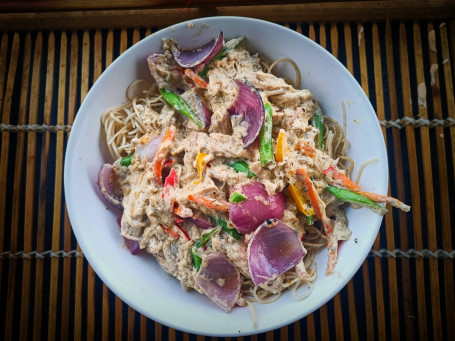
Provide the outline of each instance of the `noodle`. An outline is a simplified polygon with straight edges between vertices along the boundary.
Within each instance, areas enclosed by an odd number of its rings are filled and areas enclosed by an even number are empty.
[[[146,128],[141,116],[139,106],[145,106],[157,111],[161,110],[164,105],[161,98],[157,84],[150,85],[146,80],[139,79],[133,82],[128,88],[126,92],[127,102],[115,108],[109,110],[102,115],[101,120],[106,136],[107,144],[110,154],[114,160],[131,155],[135,152],[135,148],[132,143],[133,139],[141,138],[146,132]],[[137,92],[140,84],[144,88]],[[131,96],[136,95],[136,97]]]
[[[296,73],[296,80],[293,82],[289,82],[289,84],[293,86],[295,89],[299,88],[301,80],[301,76],[299,68],[293,60],[288,58],[280,58],[272,63],[267,69],[267,73],[271,73],[273,69],[278,63],[283,62],[287,62],[291,64],[294,69]],[[285,79],[285,81],[289,81],[289,79]]]

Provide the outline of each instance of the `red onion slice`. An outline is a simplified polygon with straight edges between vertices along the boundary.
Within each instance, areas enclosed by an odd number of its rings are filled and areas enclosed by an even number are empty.
[[[241,186],[241,192],[248,198],[240,203],[234,203],[230,202],[229,207],[229,219],[236,227],[240,233],[245,234],[252,232],[267,219],[275,218],[280,219],[283,215],[286,205],[286,196],[280,192],[272,196],[268,195],[265,187],[266,186],[259,182],[252,182]]]
[[[203,100],[202,100],[198,94],[196,94],[195,97],[196,101],[196,105],[195,112],[201,120],[203,123],[205,128],[208,129],[211,123],[211,117],[213,113],[212,112],[206,105]]]
[[[115,173],[112,164],[104,164],[100,169],[98,175],[98,184],[101,192],[105,199],[112,205],[118,208],[123,208],[122,203],[122,196],[120,188],[116,188],[114,183],[116,174]]]
[[[135,154],[137,154],[141,157],[139,158],[142,159],[146,157],[148,162],[150,162],[154,159],[158,149],[159,144],[160,144],[163,138],[164,137],[160,135],[152,138],[150,140],[147,144],[143,145],[142,145],[136,150]]]
[[[189,221],[200,228],[205,230],[207,229],[211,229],[215,227],[215,225],[213,224],[208,220],[202,218],[198,218],[190,217],[186,219]]]
[[[191,68],[201,64],[203,64],[211,60],[222,47],[223,45],[223,32],[220,30],[218,37],[211,40],[199,47],[192,49],[186,49],[178,45],[172,47],[172,53],[176,62],[182,67],[187,68]]]
[[[248,245],[247,252],[249,270],[253,281],[257,285],[271,280],[284,273],[296,265],[305,255],[306,251],[302,244],[296,231],[277,219],[270,219],[262,224],[254,233]]]
[[[227,312],[231,311],[240,296],[241,285],[242,283],[239,272],[236,267],[229,262],[222,253],[214,252],[206,254],[203,258],[200,269],[196,276],[195,280],[201,288],[201,291],[223,310]]]
[[[239,80],[235,80],[238,87],[238,96],[234,102],[228,110],[230,115],[236,115],[243,114],[243,120],[247,122],[248,124],[247,134],[242,139],[244,148],[248,147],[255,141],[259,134],[263,125],[265,118],[265,113],[262,99],[257,89],[247,80]]]
[[[123,237],[125,245],[130,251],[133,255],[136,255],[140,253],[141,251],[139,244],[139,242],[137,241],[132,240],[125,237]],[[117,222],[119,226],[120,229],[121,227],[121,222],[123,214],[117,218]]]

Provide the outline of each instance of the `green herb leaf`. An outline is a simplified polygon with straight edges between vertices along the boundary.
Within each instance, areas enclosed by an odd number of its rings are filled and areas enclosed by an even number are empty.
[[[233,203],[239,203],[247,199],[247,197],[243,194],[237,191],[234,191],[231,195],[229,200]]]
[[[201,128],[204,128],[204,124],[201,120],[186,101],[181,97],[171,92],[165,90],[161,87],[160,92],[164,100],[170,105],[182,114],[186,116],[192,120],[197,125]]]
[[[134,155],[133,155],[126,157],[122,158],[120,162],[121,166],[127,166],[131,165],[131,162]]]
[[[202,238],[197,241],[195,245],[197,249],[207,244],[211,238],[211,237],[220,229],[216,228],[214,229],[208,233],[203,235]]]
[[[263,126],[260,133],[260,143],[259,148],[261,165],[264,167],[266,165],[274,162],[273,150],[272,145],[273,111],[272,106],[268,102],[264,104],[265,118]]]
[[[200,256],[192,250],[191,249],[191,253],[193,260],[193,266],[198,270],[199,270],[202,263],[202,257]]]
[[[256,175],[250,171],[248,164],[244,161],[234,161],[236,162],[228,163],[226,164],[231,167],[237,171],[238,172],[242,172],[246,173],[249,177],[256,177]]]
[[[228,227],[228,223],[224,220],[220,218],[214,216],[210,216],[211,219],[227,233],[237,240],[240,240],[240,236],[237,230],[233,228],[232,229]]]

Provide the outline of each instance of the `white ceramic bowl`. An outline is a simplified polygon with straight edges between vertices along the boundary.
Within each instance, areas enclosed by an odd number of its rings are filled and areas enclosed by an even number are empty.
[[[327,277],[325,271],[327,258],[325,249],[321,249],[316,259],[318,274],[311,295],[303,301],[296,301],[288,291],[274,303],[266,305],[255,304],[258,324],[255,329],[249,308],[236,308],[229,314],[222,311],[207,298],[194,291],[185,292],[176,279],[166,276],[152,256],[132,256],[124,246],[116,222],[119,213],[107,206],[97,193],[97,173],[102,164],[111,161],[101,134],[100,115],[109,108],[120,104],[126,100],[125,92],[129,84],[138,78],[151,79],[145,58],[152,53],[160,50],[162,37],[172,37],[188,47],[198,46],[222,29],[227,39],[242,35],[246,36],[248,49],[274,60],[284,57],[293,58],[302,72],[302,87],[311,90],[320,103],[324,112],[342,122],[342,102],[345,103],[347,115],[347,135],[350,141],[348,153],[356,161],[355,174],[362,163],[372,158],[378,158],[380,162],[367,166],[360,183],[366,190],[386,194],[388,179],[388,165],[383,137],[374,110],[358,83],[338,60],[321,47],[297,32],[272,23],[248,18],[228,17],[215,17],[196,20],[175,25],[155,33],[136,44],[114,61],[94,84],[80,108],[74,123],[66,152],[64,186],[69,215],[75,235],[88,261],[107,286],[125,302],[138,311],[152,319],[173,328],[191,333],[215,336],[238,336],[260,333],[286,325],[304,317],[323,305],[344,287],[357,271],[366,257],[378,232],[382,218],[368,209],[348,209],[349,228],[353,231],[351,240],[342,243],[335,274]],[[280,74],[295,77],[291,68],[281,67]]]

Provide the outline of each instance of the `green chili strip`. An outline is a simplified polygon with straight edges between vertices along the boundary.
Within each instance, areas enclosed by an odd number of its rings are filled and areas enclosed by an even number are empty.
[[[202,262],[202,258],[196,253],[192,250],[191,249],[191,253],[193,260],[193,266],[198,270],[199,270]]]
[[[236,191],[232,193],[229,200],[233,203],[239,203],[247,199],[247,197],[243,194],[237,191]]]
[[[273,124],[272,120],[273,114],[273,110],[269,102],[264,104],[265,118],[263,126],[260,133],[260,143],[259,148],[261,165],[264,167],[266,165],[274,162],[273,150],[272,145],[272,132]]]
[[[237,230],[233,228],[232,229],[228,227],[228,225],[226,221],[220,218],[213,216],[210,217],[210,218],[227,233],[237,240],[240,240],[240,236]]]
[[[242,172],[246,173],[249,177],[256,177],[256,175],[250,171],[248,164],[244,161],[234,161],[236,162],[228,163],[226,164],[231,167],[237,171],[238,172]]]
[[[213,62],[216,60],[220,60],[226,57],[227,53],[232,50],[236,48],[244,39],[243,35],[241,37],[234,39],[231,40],[226,43],[212,59],[209,63],[207,63],[204,67],[198,74],[200,77],[205,78],[207,74],[208,71],[213,68]]]
[[[383,207],[379,205],[373,201],[359,194],[346,189],[336,187],[332,186],[328,186],[326,189],[335,196],[335,197],[344,202],[347,202],[361,206],[368,207],[373,211],[381,215],[385,214],[389,211]]]
[[[206,234],[203,235],[201,239],[198,240],[196,244],[196,248],[199,248],[207,244],[211,238],[219,229],[217,227],[210,232]]]
[[[131,162],[134,155],[133,155],[126,157],[122,158],[120,162],[121,166],[127,166],[131,165]]]
[[[315,113],[315,119],[316,127],[319,131],[318,137],[318,141],[319,149],[322,150],[324,149],[323,136],[324,138],[324,118],[321,109],[317,109]]]
[[[201,120],[185,100],[181,97],[173,93],[161,88],[160,92],[164,100],[170,105],[181,113],[189,118],[199,126],[200,128],[204,128],[204,124]]]
[[[311,216],[306,216],[307,224],[308,225],[313,225],[314,223],[314,217],[313,215]]]

